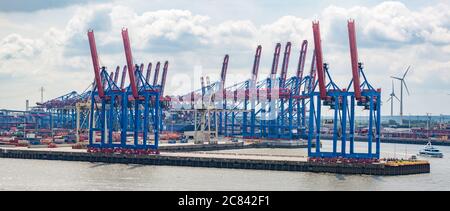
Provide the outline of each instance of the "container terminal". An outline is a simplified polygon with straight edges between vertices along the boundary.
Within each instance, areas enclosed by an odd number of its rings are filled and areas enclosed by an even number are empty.
[[[292,43],[276,43],[269,77],[260,78],[258,73],[262,50],[260,45],[256,48],[250,78],[226,88],[228,64],[232,56],[224,55],[219,81],[211,82],[208,76],[201,76],[201,88],[181,95],[166,95],[165,90],[166,80],[169,73],[169,61],[150,63],[135,63],[127,28],[122,28],[121,35],[126,65],[110,68],[100,65],[93,29],[87,32],[92,62],[94,80],[83,93],[72,92],[34,106],[27,105],[25,111],[11,110],[0,110],[0,158],[38,159],[158,165],[296,171],[324,172],[346,174],[399,175],[430,173],[430,163],[413,158],[395,159],[380,157],[381,141],[412,143],[433,139],[444,145],[447,141],[450,130],[444,123],[437,128],[430,128],[430,121],[425,120],[428,128],[403,129],[391,121],[382,125],[381,108],[382,90],[371,83],[365,73],[366,69],[358,57],[355,20],[347,20],[348,40],[341,40],[349,43],[349,59],[352,68],[347,72],[351,79],[346,87],[340,87],[335,82],[332,68],[324,59],[319,21],[312,22],[313,48],[306,39],[301,44],[293,76],[288,77]],[[217,150],[252,148],[305,148],[308,156],[271,156],[265,155],[222,153]],[[355,142],[366,142],[365,151],[355,150]],[[322,146],[323,140],[332,143],[331,151],[326,151]],[[310,69],[305,71],[305,64],[308,54],[312,55]],[[355,116],[358,109],[366,112],[368,116]],[[413,122],[409,118],[409,124],[421,125],[421,121]],[[325,115],[327,111],[333,111],[331,116]]]

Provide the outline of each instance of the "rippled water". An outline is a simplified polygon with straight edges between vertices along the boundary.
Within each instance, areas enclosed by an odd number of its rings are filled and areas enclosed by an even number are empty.
[[[383,177],[379,176],[322,174],[314,173],[225,169],[160,166],[150,166],[77,162],[7,159],[0,159],[0,190],[450,190],[450,147],[439,146],[446,156],[442,159],[434,158],[425,158],[431,162],[431,174]],[[417,153],[423,146],[394,144],[382,144],[383,157],[403,156],[407,153],[412,154]],[[227,150],[227,152],[276,154],[289,155],[302,155],[306,154],[306,149],[247,149],[243,150]],[[329,143],[324,143],[324,148],[329,148]]]

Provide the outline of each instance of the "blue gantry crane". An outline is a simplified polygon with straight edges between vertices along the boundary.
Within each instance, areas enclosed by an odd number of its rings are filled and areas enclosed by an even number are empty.
[[[352,79],[349,85],[346,89],[339,88],[333,80],[329,71],[329,65],[323,62],[322,46],[320,32],[319,22],[313,22],[313,29],[318,80],[314,85],[313,90],[318,86],[319,91],[314,91],[310,93],[309,109],[310,107],[309,118],[308,153],[309,157],[339,157],[350,158],[379,159],[380,155],[380,105],[381,89],[374,89],[367,79],[364,73],[362,63],[358,63],[355,26],[354,21],[350,20],[348,23],[348,27],[352,68]],[[355,152],[355,109],[359,106],[369,111],[367,146],[367,151],[359,152]],[[320,147],[321,141],[322,106],[327,106],[334,111],[333,120],[332,152],[322,151]],[[373,150],[372,143],[375,139],[376,148]],[[363,83],[360,82],[360,74],[363,78]],[[353,83],[353,91],[350,90]],[[312,146],[313,142],[315,142],[315,147]],[[349,147],[346,146],[349,141]],[[325,82],[328,78],[328,83]]]
[[[289,140],[303,138],[308,139],[308,156],[313,157],[377,158],[380,156],[380,103],[381,89],[375,89],[368,81],[364,72],[362,63],[358,62],[354,20],[349,20],[348,25],[352,71],[352,79],[348,88],[340,88],[333,80],[328,63],[323,63],[322,46],[320,35],[319,22],[313,22],[314,46],[311,67],[309,74],[304,74],[304,69],[307,53],[308,43],[305,39],[301,45],[296,74],[288,79],[288,68],[292,45],[289,41],[285,47],[279,78],[277,73],[281,50],[281,43],[276,44],[270,75],[263,80],[257,81],[259,65],[261,54],[261,46],[257,47],[252,73],[252,78],[228,87],[220,89],[214,94],[224,96],[219,103],[224,110],[219,115],[219,131],[221,135],[231,137],[237,136],[248,139],[285,139]],[[368,146],[366,152],[356,152],[354,140],[355,132],[355,108],[361,108],[369,113],[368,118]],[[332,152],[321,151],[321,141],[323,109],[327,107],[333,112],[332,124]],[[202,88],[180,97],[182,104],[181,108],[189,107],[193,109],[196,102],[204,99],[206,94],[211,90],[211,85],[202,83]],[[229,58],[227,54],[221,73],[221,81],[212,84],[220,84],[223,88]],[[375,141],[375,150],[371,145]]]
[[[95,78],[95,88],[91,96],[91,103],[89,141],[89,152],[111,152],[145,154],[151,154],[158,153],[159,133],[162,122],[162,108],[161,99],[164,100],[162,93],[166,78],[168,66],[168,61],[165,62],[161,84],[157,85],[160,62],[157,63],[153,84],[149,84],[152,64],[148,63],[147,72],[144,76],[144,64],[139,65],[133,64],[133,60],[130,42],[127,29],[122,29],[122,36],[126,60],[126,65],[123,70],[120,86],[118,84],[118,75],[120,67],[116,68],[116,75],[113,80],[113,74],[108,76],[106,67],[100,67],[93,30],[88,31],[88,35],[92,59]],[[128,69],[129,85],[125,88],[125,81]],[[129,133],[131,136],[131,141],[129,141]]]

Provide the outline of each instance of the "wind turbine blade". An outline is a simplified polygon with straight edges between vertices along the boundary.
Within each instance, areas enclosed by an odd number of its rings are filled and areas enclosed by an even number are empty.
[[[396,96],[394,94],[394,96],[400,103],[400,99]]]
[[[402,79],[404,79],[407,74],[409,71],[411,66],[408,66],[408,67],[405,73],[404,74]]]
[[[399,80],[403,80],[401,78],[397,77],[391,76],[391,78]]]
[[[388,100],[386,102],[386,103],[391,101],[392,99],[392,97],[388,98]]]
[[[409,90],[406,84],[406,81],[404,80],[402,80],[402,82],[404,85],[408,94],[409,96],[410,94]]]

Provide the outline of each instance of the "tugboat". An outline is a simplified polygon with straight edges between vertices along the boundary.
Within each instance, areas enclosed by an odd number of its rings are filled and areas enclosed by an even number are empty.
[[[419,151],[419,155],[431,157],[436,158],[443,158],[443,153],[437,148],[431,145],[431,142],[428,142],[426,146],[421,150]]]

